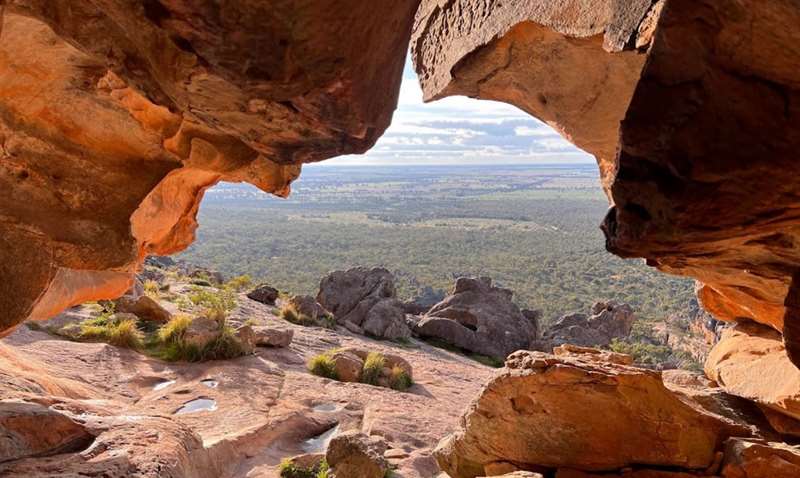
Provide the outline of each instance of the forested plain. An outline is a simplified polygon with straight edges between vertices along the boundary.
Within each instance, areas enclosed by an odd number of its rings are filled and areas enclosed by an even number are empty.
[[[692,280],[669,276],[646,266],[642,260],[618,258],[605,251],[603,235],[598,226],[608,208],[594,165],[563,165],[559,166],[383,167],[306,167],[289,200],[272,197],[245,185],[223,184],[208,191],[200,212],[197,242],[178,258],[217,269],[231,276],[245,274],[291,293],[316,293],[320,279],[329,271],[361,265],[386,267],[396,275],[400,296],[409,299],[426,292],[442,295],[458,276],[489,276],[499,285],[512,289],[519,306],[542,310],[545,322],[570,312],[587,311],[595,300],[610,299],[631,304],[642,319],[659,319],[684,310],[693,292]]]

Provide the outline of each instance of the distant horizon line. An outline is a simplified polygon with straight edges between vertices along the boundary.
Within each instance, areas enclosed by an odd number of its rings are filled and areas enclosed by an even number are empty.
[[[462,167],[563,167],[586,166],[597,166],[597,163],[593,161],[579,162],[566,161],[562,162],[542,163],[442,163],[395,163],[387,164],[365,163],[344,164],[338,163],[327,163],[323,160],[318,162],[308,163],[304,163],[302,167],[341,167],[345,168],[354,167],[453,167],[457,168]]]

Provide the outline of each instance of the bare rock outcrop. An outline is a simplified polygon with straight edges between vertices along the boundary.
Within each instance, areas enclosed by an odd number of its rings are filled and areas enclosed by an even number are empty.
[[[268,192],[285,197],[304,163],[367,150],[389,125],[397,100],[405,54],[418,0],[378,3],[362,0],[293,1],[267,5],[260,2],[226,3],[223,14],[216,2],[140,2],[77,0],[3,0],[0,4],[0,271],[0,329],[7,330],[26,318],[49,318],[65,308],[88,300],[118,297],[129,288],[135,269],[147,254],[171,254],[193,242],[197,209],[205,189],[219,181],[248,182]]]
[[[631,307],[626,304],[619,304],[613,301],[597,302],[591,307],[591,315],[580,313],[569,314],[561,317],[543,333],[541,341],[545,346],[545,350],[565,344],[569,344],[587,347],[603,347],[609,345],[614,338],[626,338],[630,333],[636,317]]]
[[[279,291],[275,288],[267,284],[261,284],[255,288],[251,291],[247,293],[247,297],[253,300],[269,305],[274,305],[276,300],[279,296]]]
[[[326,460],[331,467],[336,478],[384,478],[389,470],[389,463],[383,456],[387,448],[385,441],[378,436],[368,436],[356,431],[342,433],[331,440],[326,453]]]
[[[782,443],[770,442],[759,440],[733,438],[727,441],[721,473],[722,478],[791,478],[800,476],[800,447],[792,446]]]
[[[397,339],[408,338],[412,333],[406,323],[403,303],[398,300],[392,273],[384,268],[373,268],[357,267],[344,271],[334,271],[321,280],[317,301],[334,315],[337,322],[350,330],[386,339]]]
[[[800,307],[791,316],[784,302],[800,261],[798,218],[800,177],[776,175],[775,171],[795,171],[800,140],[797,125],[800,121],[800,36],[792,26],[800,22],[800,8],[795,1],[679,0],[653,1],[579,0],[510,2],[498,0],[423,0],[417,15],[411,42],[414,65],[427,101],[457,95],[508,102],[549,124],[580,147],[596,156],[611,207],[603,223],[608,250],[622,257],[641,257],[664,272],[695,277],[703,283],[699,296],[703,304],[716,318],[731,321],[743,317],[773,326],[778,331],[792,331],[791,323],[800,323]],[[800,364],[800,324],[786,342],[798,344],[795,362]]]
[[[759,431],[731,415],[714,413],[713,397],[703,397],[665,386],[659,372],[597,360],[584,352],[555,356],[539,352],[519,351],[507,358],[506,367],[490,381],[465,414],[460,429],[440,443],[436,455],[442,469],[455,478],[471,478],[484,475],[487,467],[497,463],[511,463],[520,470],[543,471],[563,468],[589,472],[610,472],[633,466],[656,469],[667,467],[678,470],[702,471],[712,467],[725,440],[732,436],[751,436]]]
[[[505,358],[508,354],[521,349],[527,349],[536,338],[537,328],[536,321],[529,320],[512,301],[513,291],[494,286],[490,278],[471,278],[463,277],[457,279],[452,293],[439,303],[433,306],[415,326],[415,332],[422,337],[436,338],[459,348],[488,356]]]
[[[0,463],[23,458],[53,455],[81,450],[90,444],[95,439],[83,426],[65,415],[40,404],[21,401],[3,400],[0,404]]]
[[[705,373],[730,393],[753,401],[776,412],[789,416],[796,420],[800,420],[800,372],[789,359],[779,333],[769,327],[750,322],[740,322],[734,327],[725,330],[719,343],[714,346],[705,362]]]

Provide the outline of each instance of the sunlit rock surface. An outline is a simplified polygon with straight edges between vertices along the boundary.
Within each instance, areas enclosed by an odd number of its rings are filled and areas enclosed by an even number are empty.
[[[268,192],[286,196],[303,163],[367,150],[389,125],[396,104],[402,69],[417,0],[391,2],[294,0],[285,2],[194,2],[176,1],[2,0],[0,4],[0,227],[0,328],[5,330],[24,319],[49,317],[69,305],[91,299],[120,296],[130,285],[131,273],[146,254],[168,254],[184,248],[194,240],[195,214],[205,189],[221,180],[249,182]]]
[[[800,23],[800,6],[794,1],[677,0],[620,2],[609,0],[573,0],[513,2],[466,0],[424,0],[417,16],[411,42],[414,63],[427,100],[458,94],[510,103],[549,123],[577,145],[596,156],[612,206],[603,226],[609,251],[624,257],[643,257],[663,271],[696,277],[705,284],[699,295],[705,306],[718,318],[728,320],[746,317],[786,332],[788,349],[800,363],[800,333],[784,323],[784,300],[800,260],[798,208],[800,204],[800,175],[780,173],[795,170],[800,138],[800,33],[791,26]],[[800,307],[797,303],[789,321],[800,322]]]

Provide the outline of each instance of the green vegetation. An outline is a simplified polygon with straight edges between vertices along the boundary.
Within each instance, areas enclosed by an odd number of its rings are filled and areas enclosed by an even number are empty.
[[[412,298],[428,286],[439,293],[449,289],[458,275],[486,275],[515,292],[515,301],[522,307],[542,310],[545,324],[568,312],[587,311],[595,300],[610,299],[629,303],[644,320],[659,319],[682,310],[693,293],[693,281],[662,274],[638,260],[623,260],[606,252],[599,225],[609,206],[599,187],[596,166],[552,166],[445,168],[306,168],[290,200],[276,200],[239,185],[223,185],[219,195],[210,190],[199,214],[198,241],[179,257],[230,274],[244,274],[298,294],[316,294],[320,278],[332,270],[356,266],[385,266],[396,274],[400,299]],[[227,197],[223,194],[231,189],[237,193]]]
[[[216,317],[225,316],[229,312],[236,308],[237,302],[235,293],[231,290],[226,288],[216,289],[194,286],[188,296],[189,299],[193,305],[202,310],[213,313]]]
[[[145,294],[154,299],[158,301],[160,290],[159,292],[159,287],[158,283],[152,280],[147,280],[143,284]]]
[[[335,329],[336,324],[335,319],[333,316],[326,314],[316,318],[313,318],[301,313],[293,306],[289,304],[284,304],[278,311],[277,315],[282,319],[297,325],[308,326],[318,326],[330,329]]]
[[[133,349],[141,349],[143,346],[143,334],[137,327],[137,320],[130,318],[120,319],[113,315],[108,316],[102,315],[96,318],[84,321],[80,326],[80,339],[88,341],[102,341],[116,346]]]
[[[278,316],[282,319],[294,324],[306,326],[314,325],[314,320],[304,314],[300,314],[294,306],[286,304],[280,308]]]
[[[244,274],[231,279],[225,284],[225,288],[239,292],[244,291],[252,287],[253,281],[250,275]]]
[[[327,351],[329,352],[322,353],[315,356],[308,362],[307,367],[310,372],[315,375],[335,380],[338,380],[338,376],[336,369],[332,351]]]
[[[386,360],[383,354],[376,352],[369,352],[364,362],[360,377],[360,382],[372,385],[378,385],[378,381],[386,364]]]
[[[391,374],[389,379],[389,383],[391,388],[399,391],[404,391],[413,386],[413,381],[411,377],[402,367],[396,365],[392,367]]]
[[[279,465],[279,474],[281,478],[328,478],[330,469],[328,464],[324,459],[316,465],[310,468],[303,468],[296,465],[293,462],[290,458],[284,458]]]

